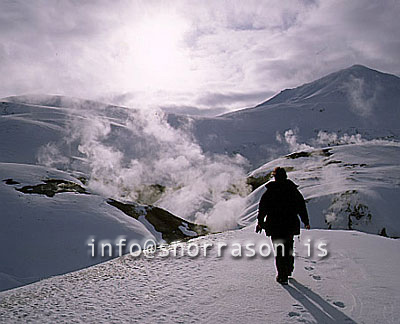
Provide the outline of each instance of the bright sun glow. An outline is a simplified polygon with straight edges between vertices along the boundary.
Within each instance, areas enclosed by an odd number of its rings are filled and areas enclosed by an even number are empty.
[[[129,60],[135,83],[140,82],[141,86],[147,88],[163,88],[163,89],[180,86],[185,81],[189,68],[188,61],[183,44],[183,38],[188,25],[182,18],[172,15],[160,15],[148,17],[139,22],[131,32],[129,43]]]

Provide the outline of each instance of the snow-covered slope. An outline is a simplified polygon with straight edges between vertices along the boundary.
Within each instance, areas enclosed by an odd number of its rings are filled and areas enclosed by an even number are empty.
[[[29,283],[52,276],[84,268],[109,259],[108,248],[102,258],[100,251],[100,243],[112,242],[113,246],[112,257],[116,257],[119,252],[114,243],[123,237],[129,242],[136,242],[142,246],[149,240],[156,244],[189,238],[205,233],[205,228],[183,220],[159,208],[112,200],[89,192],[85,185],[75,177],[65,172],[49,168],[24,164],[0,163],[0,228],[1,232],[0,239],[0,291]],[[92,258],[89,245],[91,239],[95,239],[96,252]]]
[[[154,204],[194,223],[198,214],[205,215],[221,200],[229,198],[228,191],[234,183],[237,188],[245,187],[245,171],[242,167],[246,160],[239,156],[232,157],[208,154],[193,139],[190,130],[184,127],[176,129],[169,125],[164,114],[160,111],[145,110],[141,111],[62,97],[40,96],[6,98],[1,104],[0,125],[0,162],[38,164],[67,171],[81,171],[88,180],[88,186],[92,191],[109,197],[148,204]],[[240,193],[246,195],[246,188]]]
[[[128,255],[84,270],[48,279],[17,289],[0,293],[0,321],[8,322],[31,321],[45,323],[68,322],[85,322],[108,323],[112,322],[181,323],[359,323],[397,323],[400,316],[400,283],[398,273],[400,241],[353,231],[332,231],[314,230],[302,232],[300,241],[296,239],[295,277],[286,287],[276,283],[273,257],[261,257],[258,251],[261,244],[271,244],[265,236],[254,233],[254,226],[242,230],[206,236],[188,243],[203,247],[204,243],[213,244],[204,258],[202,248],[199,257],[191,257],[185,252],[184,257],[175,257],[171,254],[168,258],[157,255],[153,258],[135,258]],[[242,257],[231,257],[232,253],[236,248],[233,243],[255,243],[256,257],[250,258],[244,255],[249,252],[243,248]],[[315,243],[327,243],[328,257],[320,258]],[[228,246],[219,258],[217,245],[225,242]],[[314,251],[312,257],[308,257],[308,241]]]
[[[398,163],[400,155],[400,146],[399,142],[379,141],[367,141],[361,143],[328,147],[321,149],[311,149],[307,151],[296,152],[269,162],[251,173],[249,177],[252,183],[262,183],[270,180],[272,170],[278,166],[284,167],[288,172],[288,177],[298,184],[301,191],[306,198],[312,226],[319,228],[346,229],[355,229],[366,232],[394,237],[400,237],[400,219],[398,215],[398,203],[400,199],[400,167]],[[248,197],[248,207],[239,219],[244,226],[256,221],[258,204],[265,188],[262,184]]]
[[[188,117],[170,114],[168,118],[169,123],[179,129],[191,129],[203,151],[229,154],[240,153],[251,162],[249,168],[261,165],[272,158],[292,152],[291,148],[277,140],[277,135],[283,136],[286,131],[291,130],[296,133],[299,141],[310,145],[320,131],[335,133],[339,136],[360,134],[365,139],[387,138],[400,139],[400,77],[379,72],[360,65],[355,65],[294,89],[286,89],[271,99],[255,107],[211,118],[197,117]],[[155,116],[141,114],[136,110],[86,100],[55,96],[32,95],[5,98],[0,101],[0,136],[8,141],[0,141],[0,158],[2,162],[36,163],[38,159],[38,149],[49,143],[60,150],[64,159],[58,160],[60,166],[73,161],[66,161],[65,157],[76,161],[83,157],[82,153],[78,148],[82,143],[82,134],[78,134],[77,129],[86,127],[92,130],[95,124],[105,131],[110,127],[106,140],[107,143],[124,152],[124,158],[129,159],[144,155],[143,146],[128,144],[146,140],[143,135],[155,135],[141,133],[144,127],[143,118],[150,120],[161,113],[154,112]],[[97,133],[84,135],[100,136],[98,128]],[[135,132],[132,132],[132,126],[135,122]]]
[[[294,89],[286,89],[271,99],[253,108],[246,109],[212,118],[193,118],[193,127],[197,138],[205,150],[213,152],[228,153],[237,152],[248,158],[254,167],[264,164],[267,160],[290,152],[290,148],[277,141],[277,134],[283,135],[285,131],[292,130],[296,133],[299,141],[309,144],[315,139],[320,131],[339,134],[337,136],[359,134],[365,139],[386,138],[400,139],[400,77],[379,72],[360,65],[356,65]]]
[[[59,155],[58,165],[64,165],[71,159],[82,157],[78,149],[79,144],[73,136],[71,122],[76,119],[81,121],[80,126],[90,127],[90,121],[104,119],[118,129],[122,127],[120,123],[128,118],[128,113],[134,112],[126,108],[113,106],[91,101],[59,96],[35,95],[3,98],[0,102],[0,135],[3,140],[0,143],[0,162],[22,163],[37,164],[40,150],[50,143],[56,144]]]
[[[143,111],[103,104],[91,101],[54,96],[28,96],[4,98],[0,103],[0,232],[0,242],[7,247],[0,252],[1,289],[7,289],[42,278],[82,268],[103,260],[88,258],[87,240],[92,236],[102,240],[114,240],[122,234],[140,241],[150,237],[159,242],[185,238],[204,233],[205,228],[193,223],[207,224],[217,230],[236,228],[254,223],[258,201],[263,189],[259,188],[246,198],[250,191],[246,183],[246,172],[271,161],[251,174],[251,183],[262,183],[275,165],[285,166],[308,200],[311,222],[313,228],[354,229],[395,237],[400,236],[400,224],[396,214],[399,195],[398,141],[400,133],[399,128],[400,78],[361,66],[354,66],[297,88],[286,90],[259,106],[213,118],[188,117],[170,114],[166,116],[160,111]],[[347,143],[354,144],[330,147],[325,146]],[[272,159],[292,152],[296,153],[277,159]],[[249,159],[248,164],[236,152]],[[371,141],[383,137],[385,141]]]

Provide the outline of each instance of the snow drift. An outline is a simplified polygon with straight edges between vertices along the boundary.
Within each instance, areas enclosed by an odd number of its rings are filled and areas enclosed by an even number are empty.
[[[312,227],[332,229],[355,229],[360,231],[394,237],[400,237],[400,221],[398,217],[397,205],[400,198],[400,167],[397,160],[400,155],[400,146],[399,142],[381,141],[363,141],[365,142],[295,152],[275,160],[271,161],[250,173],[249,177],[250,183],[258,183],[257,189],[248,197],[247,210],[239,217],[241,225],[248,225],[256,220],[258,204],[265,188],[262,184],[271,179],[272,170],[279,165],[287,170],[288,177],[296,183],[306,199]]]

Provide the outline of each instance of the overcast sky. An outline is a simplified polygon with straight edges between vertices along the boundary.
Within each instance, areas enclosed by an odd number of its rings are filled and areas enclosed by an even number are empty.
[[[388,0],[260,1],[148,1],[77,1],[14,1],[0,0],[0,97],[30,93],[59,94],[140,107],[159,106],[185,110],[193,113],[199,108],[215,113],[228,109],[235,109],[252,106],[285,88],[297,86],[356,63],[393,74],[400,75],[400,1]]]

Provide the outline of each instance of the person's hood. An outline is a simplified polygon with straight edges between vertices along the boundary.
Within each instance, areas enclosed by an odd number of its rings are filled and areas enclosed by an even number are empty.
[[[272,188],[279,185],[284,184],[286,186],[290,186],[296,188],[299,186],[289,179],[284,179],[286,180],[278,182],[274,180],[271,180],[265,184],[266,189]]]

